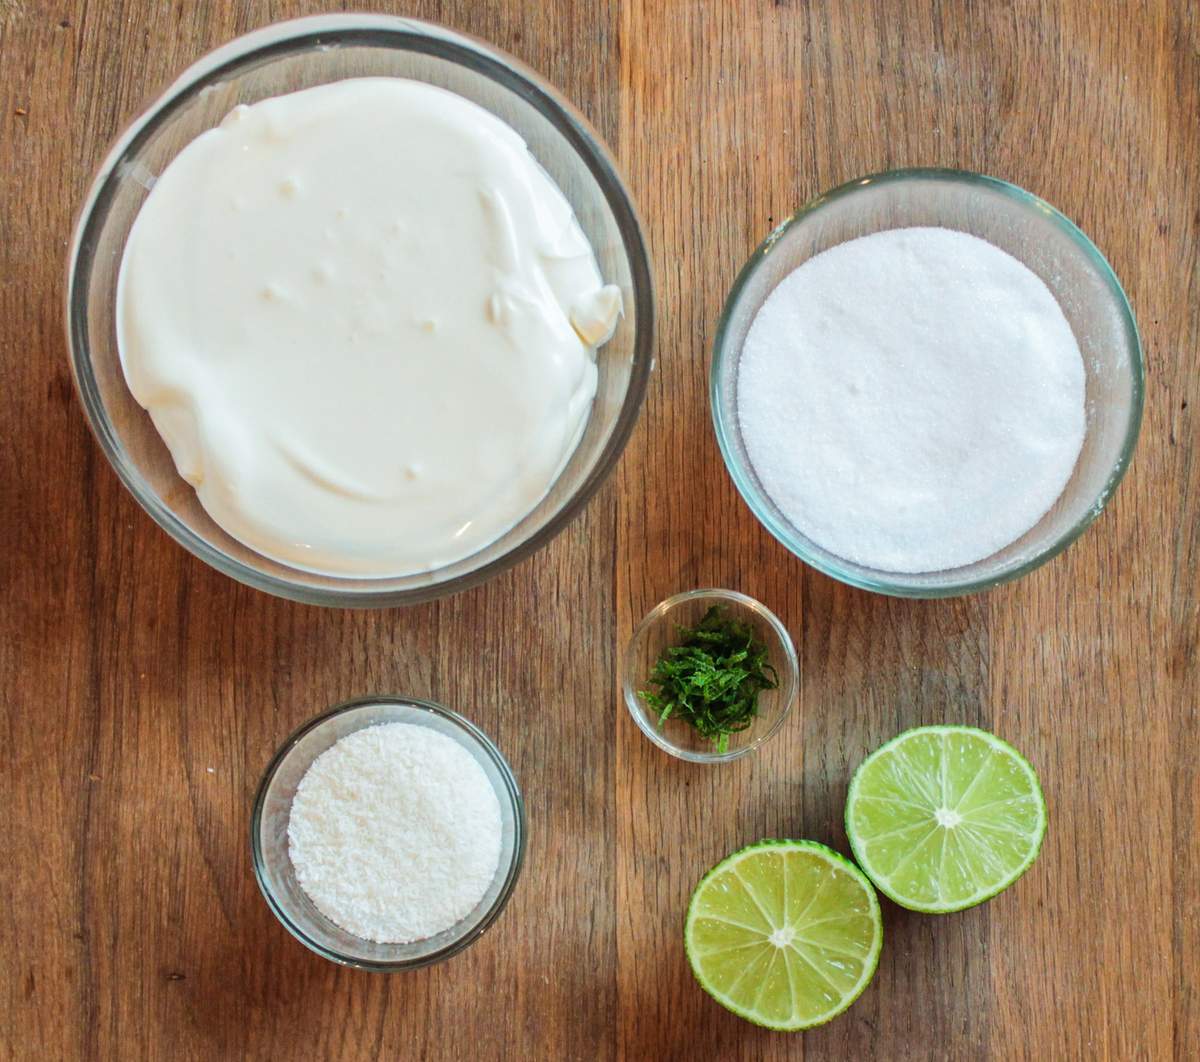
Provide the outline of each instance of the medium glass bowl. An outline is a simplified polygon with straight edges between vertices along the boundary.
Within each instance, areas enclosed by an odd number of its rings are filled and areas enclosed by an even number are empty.
[[[523,802],[512,771],[496,747],[479,729],[458,714],[429,701],[377,695],[341,703],[308,723],[287,740],[265,770],[254,804],[251,826],[252,855],[256,878],[269,907],[291,934],[316,953],[339,964],[383,972],[413,969],[446,959],[471,945],[494,922],[509,899],[523,862],[526,829]],[[475,909],[457,924],[431,937],[406,944],[376,943],[348,933],[323,915],[299,885],[290,858],[287,832],[292,801],[299,783],[316,757],[342,738],[365,727],[384,723],[405,723],[428,727],[455,740],[475,758],[492,784],[501,809],[501,853],[493,881]]]
[[[615,466],[640,409],[652,363],[653,297],[649,260],[634,207],[609,155],[588,123],[542,79],[512,58],[473,39],[427,23],[379,15],[331,15],[279,23],[230,42],[189,68],[115,143],[88,193],[70,250],[66,314],[72,369],[83,407],[103,451],[124,484],[159,525],[196,556],[235,579],[286,598],[335,606],[388,606],[425,600],[464,589],[515,563],[543,545],[575,515]],[[545,499],[505,535],[472,556],[433,571],[394,578],[362,579],[313,574],[267,559],[226,534],[203,510],[192,487],[182,479],[149,417],[129,392],[122,372],[115,332],[115,296],[118,273],[129,231],[155,177],[194,137],[218,124],[234,106],[354,76],[395,76],[445,87],[491,111],[517,131],[566,196],[595,251],[605,281],[621,287],[625,313],[612,338],[598,352],[599,386],[583,439]]]
[[[650,611],[636,629],[624,657],[622,679],[625,704],[638,727],[657,746],[682,760],[699,763],[723,763],[755,751],[779,731],[798,697],[799,665],[793,642],[780,620],[762,604],[744,594],[724,589],[699,589],[670,597]],[[693,627],[713,605],[722,606],[732,620],[749,623],[768,650],[768,661],[777,672],[778,687],[759,693],[758,715],[749,728],[730,736],[728,750],[722,753],[687,722],[671,717],[660,727],[657,713],[647,706],[641,692],[647,689],[650,673],[664,649],[679,644],[678,627]]]
[[[1130,305],[1108,262],[1084,234],[1053,207],[1024,190],[998,179],[952,170],[910,168],[855,180],[817,198],[773,230],[742,270],[729,294],[717,330],[710,382],[711,408],[719,446],[733,481],[754,514],[781,543],[808,564],[842,582],[868,590],[904,597],[944,597],[984,590],[1028,573],[1067,547],[1095,520],[1127,469],[1138,435],[1143,403],[1143,364],[1139,335]],[[931,573],[897,574],[857,564],[826,550],[799,531],[778,508],[758,479],[741,436],[737,413],[738,365],[747,331],[761,306],[780,281],[805,261],[837,244],[882,230],[911,226],[940,226],[981,237],[1018,259],[1042,279],[1062,307],[1080,346],[1086,372],[1086,435],[1074,472],[1054,506],[1025,535],[998,552],[973,564]]]

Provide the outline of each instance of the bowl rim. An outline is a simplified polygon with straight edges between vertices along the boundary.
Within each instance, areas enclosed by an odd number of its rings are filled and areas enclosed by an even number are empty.
[[[674,757],[691,763],[716,764],[735,760],[756,751],[778,732],[789,717],[799,697],[800,671],[798,655],[791,635],[776,614],[759,601],[739,591],[710,587],[678,593],[663,600],[648,611],[635,628],[623,653],[621,682],[625,706],[641,732],[654,744]],[[787,681],[779,684],[781,694],[786,691],[786,697],[777,719],[750,742],[724,753],[699,751],[681,748],[665,738],[662,733],[645,718],[633,676],[635,651],[642,638],[653,624],[665,618],[672,610],[685,603],[705,599],[730,601],[748,609],[771,627],[784,649],[784,659],[778,669]]]
[[[122,483],[153,521],[191,554],[238,582],[286,599],[335,607],[390,607],[422,603],[466,590],[521,562],[546,544],[578,516],[618,463],[642,409],[654,361],[655,293],[647,241],[634,202],[608,148],[586,118],[544,78],[510,54],[473,36],[422,20],[385,14],[335,13],[275,22],[228,41],[195,61],[122,130],[98,167],[77,216],[67,256],[64,309],[68,359],[76,392],[92,434]],[[488,563],[450,579],[400,590],[372,586],[370,580],[347,579],[348,586],[308,586],[260,571],[210,545],[165,505],[125,455],[95,384],[88,339],[88,292],[95,258],[83,253],[103,228],[104,207],[112,200],[122,161],[186,103],[230,71],[253,59],[267,60],[308,48],[326,47],[332,34],[342,43],[376,44],[433,56],[473,69],[523,99],[553,125],[588,169],[613,216],[629,266],[635,319],[629,384],[605,446],[573,495],[534,534]]]
[[[919,599],[947,598],[987,590],[1022,577],[1066,550],[1098,517],[1128,470],[1138,439],[1143,413],[1145,385],[1144,355],[1140,334],[1130,301],[1108,260],[1078,226],[1044,199],[1006,180],[966,170],[940,167],[912,167],[881,171],[847,181],[811,199],[774,228],[756,248],[738,274],[726,298],[715,332],[709,379],[710,410],[720,452],[735,487],[756,518],[776,540],[806,564],[849,586],[890,596]],[[909,584],[901,572],[884,579],[861,576],[813,554],[792,538],[786,527],[769,512],[746,470],[742,468],[728,439],[737,426],[728,422],[720,404],[721,367],[741,352],[732,350],[728,338],[733,314],[747,286],[775,245],[793,225],[831,203],[849,197],[869,185],[900,183],[916,179],[982,186],[998,192],[1022,206],[1047,216],[1083,251],[1113,296],[1124,328],[1131,375],[1130,413],[1119,455],[1098,497],[1063,535],[1024,562],[1001,574],[935,587]]]
[[[397,972],[421,968],[447,959],[469,947],[496,921],[511,897],[524,862],[528,829],[523,797],[511,767],[494,742],[477,726],[460,714],[434,701],[395,694],[381,694],[357,697],[337,703],[306,722],[290,734],[275,752],[261,776],[252,807],[250,822],[251,859],[257,884],[271,911],[289,933],[316,954],[340,965],[376,972]],[[261,835],[267,791],[279,769],[303,738],[335,718],[356,710],[389,705],[409,707],[428,712],[449,722],[467,735],[495,766],[503,783],[504,794],[497,792],[498,799],[507,798],[513,813],[514,830],[512,855],[500,889],[484,916],[468,931],[437,951],[408,960],[382,961],[354,957],[324,946],[308,935],[291,917],[286,906],[267,884]]]

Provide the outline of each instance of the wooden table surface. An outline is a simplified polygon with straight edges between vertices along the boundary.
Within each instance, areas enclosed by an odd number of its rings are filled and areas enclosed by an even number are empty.
[[[882,1058],[1192,1059],[1200,1048],[1200,605],[1200,372],[1200,14],[1189,0],[970,3],[897,0],[734,2],[426,0],[398,8],[484,36],[534,66],[574,100],[611,143],[642,211],[656,266],[660,318],[657,367],[640,422],[617,473],[569,529],[539,554],[480,589],[414,609],[355,613],[295,605],[234,584],[172,544],[120,486],[89,434],[69,380],[61,315],[64,255],[74,212],[107,142],[185,65],[236,33],[323,6],[303,3],[0,0],[0,673],[5,807],[0,1032],[3,1058],[855,1059]],[[1047,198],[1082,226],[1111,260],[1137,311],[1148,360],[1147,410],[1134,466],[1101,519],[1071,550],[1016,585],[961,600],[911,603],[850,590],[801,565],[758,526],[724,474],[708,420],[705,371],[719,307],[737,269],[771,226],[817,192],[863,173],[916,164],[962,167],[1007,178]],[[1041,858],[1018,885],[978,910],[935,919],[885,905],[885,947],[875,982],[846,1016],[805,1035],[769,1034],[725,1013],[693,984],[680,943],[685,900],[701,872],[732,849],[766,836],[812,837],[848,851],[840,817],[850,772],[868,751],[904,728],[934,720],[978,724],[1016,743],[1040,770],[1051,813]],[[531,829],[526,867],[509,909],[478,945],[443,966],[385,977],[338,968],[305,951],[273,919],[253,882],[247,837],[251,798],[266,760],[291,729],[336,699],[386,689],[430,697],[464,710],[498,741],[523,784]],[[715,769],[682,765],[652,749],[627,718],[616,687],[616,657],[639,615],[669,593],[706,584],[739,588],[784,617],[801,650],[803,695],[790,725],[759,756]]]

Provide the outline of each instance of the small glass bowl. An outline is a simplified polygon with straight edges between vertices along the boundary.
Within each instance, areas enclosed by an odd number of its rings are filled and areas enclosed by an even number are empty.
[[[1066,548],[1097,518],[1125,472],[1137,442],[1143,404],[1143,361],[1137,326],[1127,299],[1109,263],[1079,228],[1043,200],[1003,180],[955,170],[910,168],[862,178],[819,196],[773,230],[739,274],[728,297],[716,333],[710,385],[712,415],[720,449],[734,483],[756,517],[790,551],[811,566],[847,584],[897,597],[938,598],[985,590],[1027,574]],[[1074,472],[1056,503],[1029,532],[993,555],[967,566],[930,573],[897,574],[853,563],[816,544],[788,520],[759,481],[742,440],[737,413],[738,367],[746,335],[759,309],[781,280],[809,259],[835,245],[879,231],[910,226],[937,226],[973,234],[1008,252],[1039,276],[1059,302],[1080,346],[1086,373],[1086,436]]]
[[[566,526],[615,467],[639,413],[651,369],[654,302],[649,258],[634,206],[607,150],[583,117],[543,79],[515,59],[466,35],[413,19],[374,14],[332,14],[273,24],[230,42],[195,63],[122,134],[104,160],[86,198],[69,252],[66,316],[72,372],[87,419],[107,459],[136,500],[167,533],[204,562],[238,581],[289,599],[339,607],[386,607],[419,602],[467,589],[527,557]],[[489,110],[514,129],[563,192],[594,249],[604,280],[621,288],[625,310],[612,337],[597,351],[598,389],[582,439],[544,499],[509,531],[471,556],[427,572],[377,579],[330,576],[304,571],[264,557],[230,536],[207,515],[191,486],[181,476],[151,420],[126,386],[116,339],[116,287],[127,236],[157,176],[195,137],[217,125],[234,106],[348,78],[364,76],[404,77],[445,88]]]
[[[745,594],[723,589],[700,589],[672,596],[652,609],[636,628],[623,661],[622,683],[625,702],[636,724],[654,744],[677,758],[696,763],[720,763],[734,760],[756,750],[779,731],[798,697],[799,665],[793,642],[779,619],[763,605]],[[759,714],[749,728],[730,736],[728,751],[721,753],[688,723],[672,717],[660,728],[657,714],[647,706],[640,692],[648,688],[649,675],[663,650],[679,643],[678,627],[693,627],[713,605],[722,605],[731,619],[750,624],[768,651],[768,661],[777,671],[778,687],[760,692],[758,703]]]
[[[391,696],[372,696],[341,703],[309,722],[286,741],[265,770],[254,804],[251,825],[251,847],[256,878],[269,907],[291,934],[316,953],[336,963],[372,971],[389,972],[413,969],[444,960],[468,947],[494,922],[509,899],[523,862],[526,829],[523,802],[512,771],[498,749],[478,728],[458,714],[432,702]],[[347,735],[368,726],[385,723],[405,723],[427,727],[456,741],[476,759],[493,786],[501,808],[501,852],[494,879],[474,911],[452,927],[426,939],[404,944],[371,942],[344,931],[320,912],[298,883],[289,855],[287,834],[291,805],[298,785],[316,757]]]

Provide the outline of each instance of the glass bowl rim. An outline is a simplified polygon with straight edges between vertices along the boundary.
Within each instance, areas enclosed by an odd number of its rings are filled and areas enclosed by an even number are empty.
[[[316,954],[340,965],[375,972],[398,972],[420,968],[448,959],[469,947],[495,922],[511,897],[524,862],[527,837],[527,823],[523,798],[512,769],[493,741],[477,726],[460,714],[434,701],[394,694],[381,694],[357,697],[337,703],[301,725],[282,742],[263,771],[255,796],[250,821],[251,854],[256,882],[272,913],[291,935]],[[513,815],[513,852],[501,886],[492,904],[478,923],[437,951],[410,960],[378,961],[350,956],[326,947],[309,936],[291,917],[286,906],[273,892],[266,880],[261,834],[267,792],[278,770],[302,738],[337,717],[352,711],[377,706],[404,706],[426,711],[443,719],[467,735],[495,766],[503,784],[504,793],[497,793],[498,799],[507,799]]]
[[[797,652],[791,635],[776,614],[761,602],[739,591],[710,587],[677,593],[663,600],[649,610],[634,629],[622,658],[622,691],[626,708],[641,732],[654,744],[672,756],[691,763],[712,764],[729,762],[756,751],[778,732],[791,713],[798,699],[800,670]],[[663,619],[680,604],[703,599],[714,599],[733,602],[750,610],[773,630],[785,650],[781,671],[787,682],[780,684],[780,693],[786,692],[786,699],[775,721],[752,741],[724,753],[696,751],[682,748],[669,741],[644,717],[633,678],[635,648],[651,625]]]
[[[76,218],[67,258],[64,306],[68,358],[75,389],[91,432],[123,485],[152,520],[184,549],[227,577],[276,596],[313,605],[374,608],[410,605],[448,596],[478,585],[521,562],[548,543],[579,515],[618,463],[642,409],[653,364],[655,294],[647,242],[632,196],[605,144],[586,118],[544,78],[519,60],[487,42],[429,21],[382,14],[332,13],[271,23],[226,42],[196,60],[118,133],[95,173]],[[257,569],[213,547],[167,507],[124,452],[94,380],[88,336],[88,289],[96,263],[92,253],[83,254],[103,229],[122,160],[203,89],[246,63],[291,54],[308,44],[315,48],[333,34],[341,41],[379,42],[382,33],[384,46],[399,51],[414,51],[450,61],[484,76],[525,101],[556,129],[588,170],[613,217],[628,264],[635,315],[630,378],[607,441],[578,487],[535,533],[486,564],[446,580],[405,589],[378,588],[360,579],[354,587],[310,586]]]
[[[1126,473],[1136,447],[1143,415],[1145,382],[1144,357],[1140,334],[1129,299],[1109,262],[1092,241],[1075,223],[1046,201],[1009,181],[966,170],[936,167],[916,167],[887,170],[852,179],[816,196],[772,229],[754,251],[739,272],[725,300],[714,337],[709,382],[710,413],[724,464],[739,494],[765,529],[802,562],[845,584],[890,596],[919,599],[945,598],[979,592],[1021,578],[1065,550],[1098,518]],[[735,455],[729,439],[732,428],[721,409],[719,381],[723,365],[741,352],[731,350],[728,338],[733,315],[748,285],[774,246],[792,226],[831,203],[851,196],[867,185],[904,183],[910,180],[927,180],[986,187],[1046,216],[1082,250],[1114,298],[1124,329],[1131,376],[1131,398],[1129,419],[1117,461],[1111,469],[1099,496],[1063,535],[1025,561],[1006,572],[942,586],[918,586],[905,582],[901,572],[889,579],[860,576],[814,554],[793,539],[785,526],[774,518]]]

